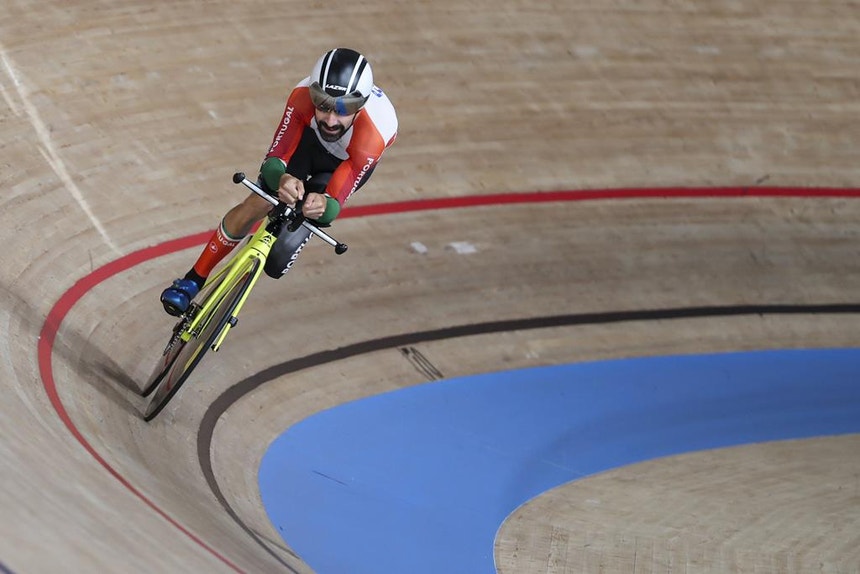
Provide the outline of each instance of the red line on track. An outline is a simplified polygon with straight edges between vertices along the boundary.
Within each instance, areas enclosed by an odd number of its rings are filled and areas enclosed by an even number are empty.
[[[860,197],[860,190],[854,189],[819,188],[713,188],[707,189],[665,188],[647,188],[643,189],[627,189],[580,191],[556,191],[483,195],[443,198],[434,198],[351,207],[345,208],[340,218],[409,212],[414,211],[510,204],[619,199],[676,198],[800,197],[835,198],[839,197],[856,198]]]
[[[69,431],[91,456],[124,486],[158,514],[196,543],[236,572],[243,571],[207,544],[159,507],[133,485],[104,459],[86,439],[72,421],[61,400],[53,376],[51,359],[55,340],[63,320],[74,305],[91,289],[110,277],[141,263],[164,254],[194,246],[205,242],[211,234],[207,233],[189,236],[137,251],[105,265],[76,282],[69,290],[65,292],[51,310],[43,326],[38,344],[38,362],[43,385],[54,409]]]
[[[75,304],[94,287],[113,276],[148,260],[205,243],[211,235],[211,230],[166,242],[136,251],[104,265],[79,280],[63,294],[50,311],[41,330],[38,346],[38,363],[43,385],[53,407],[69,431],[88,453],[126,488],[159,515],[201,547],[236,572],[243,572],[237,566],[190,531],[149,499],[104,459],[87,440],[73,422],[60,399],[52,369],[53,346],[62,322]],[[811,197],[832,198],[839,197],[860,198],[860,190],[823,188],[755,188],[671,189],[652,188],[584,191],[559,191],[500,194],[428,199],[351,207],[344,210],[340,218],[357,217],[418,211],[509,204],[619,199],[747,197]]]

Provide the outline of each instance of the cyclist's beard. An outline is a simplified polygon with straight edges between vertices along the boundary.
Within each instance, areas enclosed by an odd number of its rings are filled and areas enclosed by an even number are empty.
[[[329,126],[326,124],[319,123],[318,126],[320,135],[324,141],[330,142],[334,142],[340,139],[344,134],[347,128],[342,125],[338,124],[335,126]],[[326,128],[334,128],[334,131],[330,131]]]
[[[337,124],[334,126],[330,126],[321,122],[317,121],[318,132],[323,140],[327,142],[336,142],[344,135],[346,131],[350,129],[354,122],[354,118],[348,127],[341,124]],[[327,131],[327,127],[333,128],[335,131]]]

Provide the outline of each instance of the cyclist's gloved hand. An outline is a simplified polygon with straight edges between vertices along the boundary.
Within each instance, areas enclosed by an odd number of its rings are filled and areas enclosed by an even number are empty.
[[[317,220],[324,215],[327,205],[327,199],[324,194],[316,193],[308,193],[305,198],[302,208],[302,212],[305,217],[312,220]]]
[[[280,178],[278,190],[278,196],[279,200],[293,207],[296,202],[304,197],[304,186],[301,180],[285,172]]]

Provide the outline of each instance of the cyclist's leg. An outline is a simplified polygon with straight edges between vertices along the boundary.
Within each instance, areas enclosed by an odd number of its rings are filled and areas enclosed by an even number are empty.
[[[322,172],[311,176],[304,184],[305,192],[324,193],[327,185],[333,174],[332,172]]]
[[[233,207],[224,217],[224,225],[228,233],[234,237],[244,238],[249,232],[254,223],[262,219],[272,208],[273,204],[252,192],[243,202]]]
[[[245,200],[228,211],[204,248],[186,278],[192,278],[202,286],[202,284],[217,264],[233,250],[249,232],[253,225],[267,214],[272,207],[270,203],[255,194],[250,194]]]
[[[161,300],[166,312],[172,315],[181,315],[188,307],[192,299],[196,296],[214,267],[228,255],[248,233],[255,222],[263,218],[271,208],[271,204],[255,194],[250,194],[245,200],[228,211],[200,254],[196,262],[183,278],[176,279],[161,295]]]

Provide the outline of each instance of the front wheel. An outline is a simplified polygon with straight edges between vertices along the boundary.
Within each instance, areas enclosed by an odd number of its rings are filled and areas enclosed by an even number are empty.
[[[208,351],[216,341],[228,323],[235,323],[234,311],[242,298],[252,284],[257,265],[254,265],[250,270],[243,274],[225,294],[212,312],[209,318],[205,319],[199,333],[193,336],[186,342],[180,338],[170,350],[162,356],[162,360],[156,368],[156,372],[162,369],[160,381],[151,382],[149,386],[158,386],[143,416],[147,422],[155,418],[177,392]]]
[[[157,387],[172,366],[174,362],[186,344],[186,341],[182,339],[182,335],[193,318],[200,309],[199,304],[193,303],[190,310],[182,319],[175,324],[172,334],[165,348],[159,361],[155,366],[144,388],[141,392],[141,396],[148,397]]]

